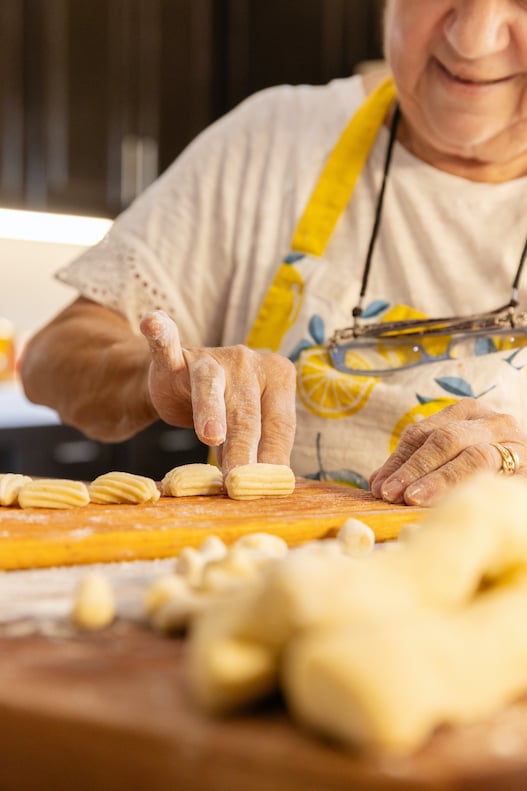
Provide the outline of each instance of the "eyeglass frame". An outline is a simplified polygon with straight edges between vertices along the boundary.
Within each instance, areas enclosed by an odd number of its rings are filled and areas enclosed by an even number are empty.
[[[400,321],[372,323],[359,323],[357,315],[352,326],[335,331],[329,340],[327,347],[333,365],[339,371],[357,376],[384,376],[450,358],[449,353],[452,343],[467,338],[487,337],[489,333],[500,334],[509,330],[518,330],[527,335],[527,312],[516,310],[518,302],[511,300],[508,304],[492,311],[460,317],[400,320]],[[357,369],[347,366],[344,362],[347,351],[363,349],[374,342],[397,345],[397,343],[414,341],[417,347],[419,340],[457,334],[461,337],[451,341],[443,354],[431,355],[421,346],[422,359],[411,363],[378,369]]]

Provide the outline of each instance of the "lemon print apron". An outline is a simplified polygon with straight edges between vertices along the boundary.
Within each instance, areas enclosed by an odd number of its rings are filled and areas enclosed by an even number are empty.
[[[336,369],[332,364],[326,343],[335,330],[350,325],[350,300],[343,303],[343,275],[323,254],[340,216],[345,209],[378,133],[395,98],[394,84],[389,78],[367,99],[346,127],[327,161],[294,233],[290,251],[277,271],[247,340],[251,348],[278,352],[294,360],[297,370],[297,429],[291,464],[297,474],[320,479],[333,480],[366,489],[370,473],[381,465],[395,448],[404,429],[464,397],[478,398],[489,408],[510,413],[527,426],[527,348],[487,348],[465,359],[442,360],[380,376],[349,374]],[[373,305],[364,309],[363,318],[390,321],[424,316],[408,306],[390,306],[388,296],[382,315],[377,314]],[[368,368],[368,361],[357,359],[357,368]]]

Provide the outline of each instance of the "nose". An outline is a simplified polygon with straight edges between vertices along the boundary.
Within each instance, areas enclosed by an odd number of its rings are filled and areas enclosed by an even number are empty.
[[[506,49],[510,41],[510,22],[509,13],[510,5],[508,0],[460,0],[453,3],[453,7],[446,17],[444,30],[447,41],[458,55],[466,59],[473,60],[491,55]]]

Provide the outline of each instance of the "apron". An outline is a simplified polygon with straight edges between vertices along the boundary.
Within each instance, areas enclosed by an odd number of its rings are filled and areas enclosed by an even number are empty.
[[[250,348],[281,353],[294,361],[297,371],[297,429],[291,464],[297,475],[324,480],[333,480],[366,489],[370,473],[380,466],[395,449],[404,429],[464,397],[479,398],[487,407],[514,415],[522,424],[527,425],[527,399],[526,386],[527,348],[487,352],[464,359],[439,361],[382,376],[353,375],[339,371],[332,364],[325,344],[336,328],[349,327],[351,303],[342,296],[346,274],[323,256],[335,226],[346,207],[378,133],[395,98],[395,88],[392,80],[387,78],[366,100],[348,124],[330,155],[294,233],[290,251],[282,263],[264,299],[247,341]],[[373,305],[362,314],[380,320],[396,320],[424,316],[407,306],[393,306],[379,318]]]

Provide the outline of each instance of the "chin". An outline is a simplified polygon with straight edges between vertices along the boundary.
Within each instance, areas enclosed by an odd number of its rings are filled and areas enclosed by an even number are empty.
[[[499,136],[505,127],[498,126],[495,119],[482,119],[469,114],[451,114],[445,113],[441,114],[433,113],[426,119],[427,135],[431,144],[444,153],[461,156],[475,156],[478,148],[485,147]]]

